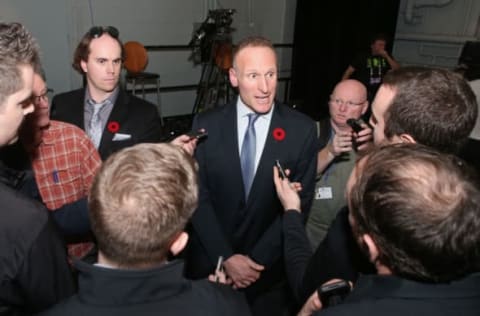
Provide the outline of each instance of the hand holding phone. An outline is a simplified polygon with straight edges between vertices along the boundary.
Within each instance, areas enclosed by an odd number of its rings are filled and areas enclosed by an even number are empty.
[[[206,130],[202,129],[195,131],[191,131],[186,134],[192,139],[196,138],[195,139],[199,140],[207,136],[208,136],[208,132]]]
[[[278,168],[281,179],[283,179],[287,178],[285,171],[281,165],[278,159],[275,162],[275,164],[277,167]]]
[[[317,290],[318,296],[322,304],[322,308],[324,308],[340,304],[343,300],[350,292],[351,288],[348,282],[344,280],[340,280],[338,281],[322,285]]]
[[[364,129],[365,128],[361,125],[365,124],[365,123],[362,118],[356,119],[351,118],[346,121],[346,122],[352,129],[355,133],[359,133],[360,131]]]

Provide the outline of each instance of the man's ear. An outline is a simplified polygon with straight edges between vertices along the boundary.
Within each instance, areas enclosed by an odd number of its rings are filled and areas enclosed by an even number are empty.
[[[87,73],[87,70],[86,61],[82,60],[80,61],[80,65],[82,69],[84,72],[85,73]]]
[[[185,247],[188,241],[189,236],[188,235],[186,232],[181,232],[175,239],[172,243],[170,247],[170,250],[171,254],[175,256],[179,254]]]
[[[363,234],[362,237],[362,239],[368,250],[368,253],[370,262],[375,263],[379,255],[379,252],[377,247],[375,243],[369,234]]]
[[[414,138],[409,134],[404,133],[399,136],[401,142],[404,143],[410,143],[415,144],[416,142]]]
[[[238,87],[238,82],[237,73],[236,71],[233,67],[229,69],[229,78],[231,83],[233,87]]]

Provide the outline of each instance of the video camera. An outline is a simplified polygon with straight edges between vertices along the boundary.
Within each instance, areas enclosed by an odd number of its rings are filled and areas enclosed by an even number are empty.
[[[222,38],[221,37],[225,35],[229,35],[232,30],[230,26],[233,21],[232,15],[237,11],[234,9],[217,9],[215,10],[210,10],[206,19],[194,33],[192,38],[188,45],[189,47],[201,46],[203,41],[207,38],[213,36]]]

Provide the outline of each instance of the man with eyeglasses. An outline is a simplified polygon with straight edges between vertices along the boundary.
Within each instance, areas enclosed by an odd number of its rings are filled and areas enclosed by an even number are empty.
[[[49,119],[50,108],[48,94],[53,91],[47,87],[44,71],[38,66],[34,74],[32,99],[35,111],[27,116],[20,130],[19,142],[2,151],[2,160],[10,167],[24,172],[29,175],[33,172],[28,186],[24,190],[28,195],[41,201],[52,213],[55,220],[68,240],[76,240],[68,242],[68,253],[70,258],[82,258],[94,247],[90,239],[86,200],[93,179],[101,163],[98,153],[85,132],[74,125]]]
[[[118,150],[138,143],[159,141],[161,136],[161,129],[160,120],[156,107],[152,104],[135,96],[126,93],[119,85],[119,81],[124,52],[122,43],[119,38],[119,33],[117,29],[111,26],[105,27],[96,26],[91,28],[83,37],[78,45],[74,54],[73,68],[85,77],[87,87],[54,96],[52,103],[52,119],[63,121],[73,124],[85,130],[98,150],[103,161],[112,153]]]
[[[372,137],[372,130],[363,122],[363,130],[357,133],[347,124],[347,120],[360,118],[368,108],[367,91],[364,85],[356,80],[349,79],[338,83],[334,89],[330,98],[329,105],[330,117],[319,122],[319,147],[323,148],[318,152],[317,169],[317,179],[314,198],[307,222],[306,229],[311,244],[314,249],[318,246],[325,236],[329,226],[342,206],[345,205],[344,190],[346,182],[355,163],[357,150],[362,150],[368,146]]]

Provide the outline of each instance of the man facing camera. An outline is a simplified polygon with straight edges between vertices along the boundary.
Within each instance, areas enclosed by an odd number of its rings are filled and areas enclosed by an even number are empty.
[[[276,160],[291,170],[291,178],[303,184],[302,201],[303,208],[309,210],[313,193],[316,165],[316,129],[313,121],[304,115],[275,101],[277,78],[277,59],[272,43],[263,37],[249,37],[239,42],[233,57],[233,67],[229,72],[231,84],[239,89],[239,97],[232,103],[198,115],[194,121],[193,130],[204,128],[208,133],[208,138],[199,143],[195,155],[199,164],[200,191],[199,206],[192,219],[192,234],[187,255],[188,275],[193,278],[203,278],[214,272],[218,257],[223,256],[225,270],[235,287],[246,291],[254,314],[269,315],[281,315],[290,301],[286,287],[283,257],[281,216],[282,210],[272,182],[272,168]]]
[[[152,104],[125,92],[119,85],[120,72],[124,56],[123,46],[117,29],[111,26],[106,27],[94,26],[83,37],[78,45],[74,54],[73,66],[76,71],[85,76],[86,80],[86,87],[55,96],[52,101],[52,119],[68,122],[81,128],[87,133],[98,150],[103,161],[111,154],[118,150],[138,143],[149,142],[156,142],[160,140],[160,121],[156,107]]]
[[[338,212],[345,204],[345,184],[355,163],[358,151],[362,151],[371,144],[372,132],[371,128],[360,119],[368,108],[367,91],[364,85],[357,80],[349,79],[340,82],[336,85],[330,97],[329,106],[330,117],[319,121],[319,147],[317,167],[317,178],[314,198],[306,226],[308,237],[313,249],[316,249],[325,236],[329,226]],[[349,123],[353,120],[359,124],[353,124],[353,130]]]
[[[79,261],[74,264],[79,272],[79,293],[45,313],[49,315],[193,315],[199,314],[214,315],[250,315],[244,297],[227,286],[213,283],[206,280],[190,281],[183,277],[183,262],[179,260],[167,261],[169,254],[175,255],[182,251],[189,237],[183,230],[197,204],[198,192],[196,163],[188,153],[172,144],[140,144],[114,153],[102,166],[94,181],[89,199],[89,208],[92,230],[97,239],[99,252],[97,265],[91,265]]]

